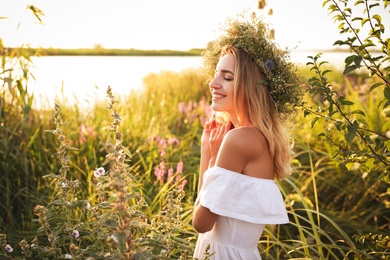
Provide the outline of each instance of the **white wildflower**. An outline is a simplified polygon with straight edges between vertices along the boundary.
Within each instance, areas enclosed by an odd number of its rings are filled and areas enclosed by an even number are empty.
[[[13,252],[13,248],[8,244],[5,246],[5,250],[10,253]]]
[[[86,200],[85,206],[86,210],[89,210],[91,206],[89,202],[87,201]]]
[[[79,231],[77,230],[73,230],[71,234],[73,237],[78,238],[79,236]]]
[[[116,243],[118,243],[118,240],[116,236],[115,235],[111,235],[111,239]]]
[[[101,177],[101,176],[105,175],[105,169],[102,167],[98,168],[94,171],[94,177],[97,178]]]
[[[72,255],[68,254],[65,254],[64,258],[67,259],[72,259]]]

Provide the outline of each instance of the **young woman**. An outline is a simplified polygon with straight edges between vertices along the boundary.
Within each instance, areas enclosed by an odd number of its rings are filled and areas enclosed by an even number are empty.
[[[294,106],[300,102],[301,93],[293,64],[288,62],[272,42],[268,40],[264,24],[258,20],[242,21],[237,19],[228,21],[227,31],[204,53],[206,72],[213,75],[209,84],[212,95],[212,108],[215,113],[226,113],[228,120],[221,123],[217,116],[213,116],[205,125],[201,143],[201,158],[198,194],[193,213],[193,226],[200,233],[193,258],[203,259],[205,255],[212,254],[211,259],[246,259],[250,260],[261,259],[257,246],[266,224],[283,224],[289,221],[282,196],[273,179],[283,180],[291,171],[291,141],[283,125],[284,119],[294,111]]]

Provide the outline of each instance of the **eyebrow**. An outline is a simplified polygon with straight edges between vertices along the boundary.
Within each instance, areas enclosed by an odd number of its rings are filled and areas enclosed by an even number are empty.
[[[234,73],[232,71],[228,70],[222,70],[219,72],[224,73],[230,73],[234,75]],[[218,70],[215,70],[215,72],[218,72]]]

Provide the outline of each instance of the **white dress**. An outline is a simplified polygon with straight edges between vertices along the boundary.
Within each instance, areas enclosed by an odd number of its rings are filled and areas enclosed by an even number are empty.
[[[201,205],[207,208],[212,212],[219,215],[218,219],[212,230],[208,232],[199,234],[194,254],[194,258],[203,259],[205,250],[208,245],[210,246],[208,253],[214,253],[210,259],[215,260],[256,260],[261,259],[257,246],[259,240],[266,224],[284,224],[289,222],[283,198],[279,189],[273,180],[252,177],[232,171],[216,166],[206,170],[204,174],[202,187],[197,199]]]

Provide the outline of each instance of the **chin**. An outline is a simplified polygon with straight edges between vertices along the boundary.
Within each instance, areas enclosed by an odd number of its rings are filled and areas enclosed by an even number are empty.
[[[216,112],[221,112],[226,111],[224,110],[219,106],[215,104],[212,104],[211,107],[212,110]]]

